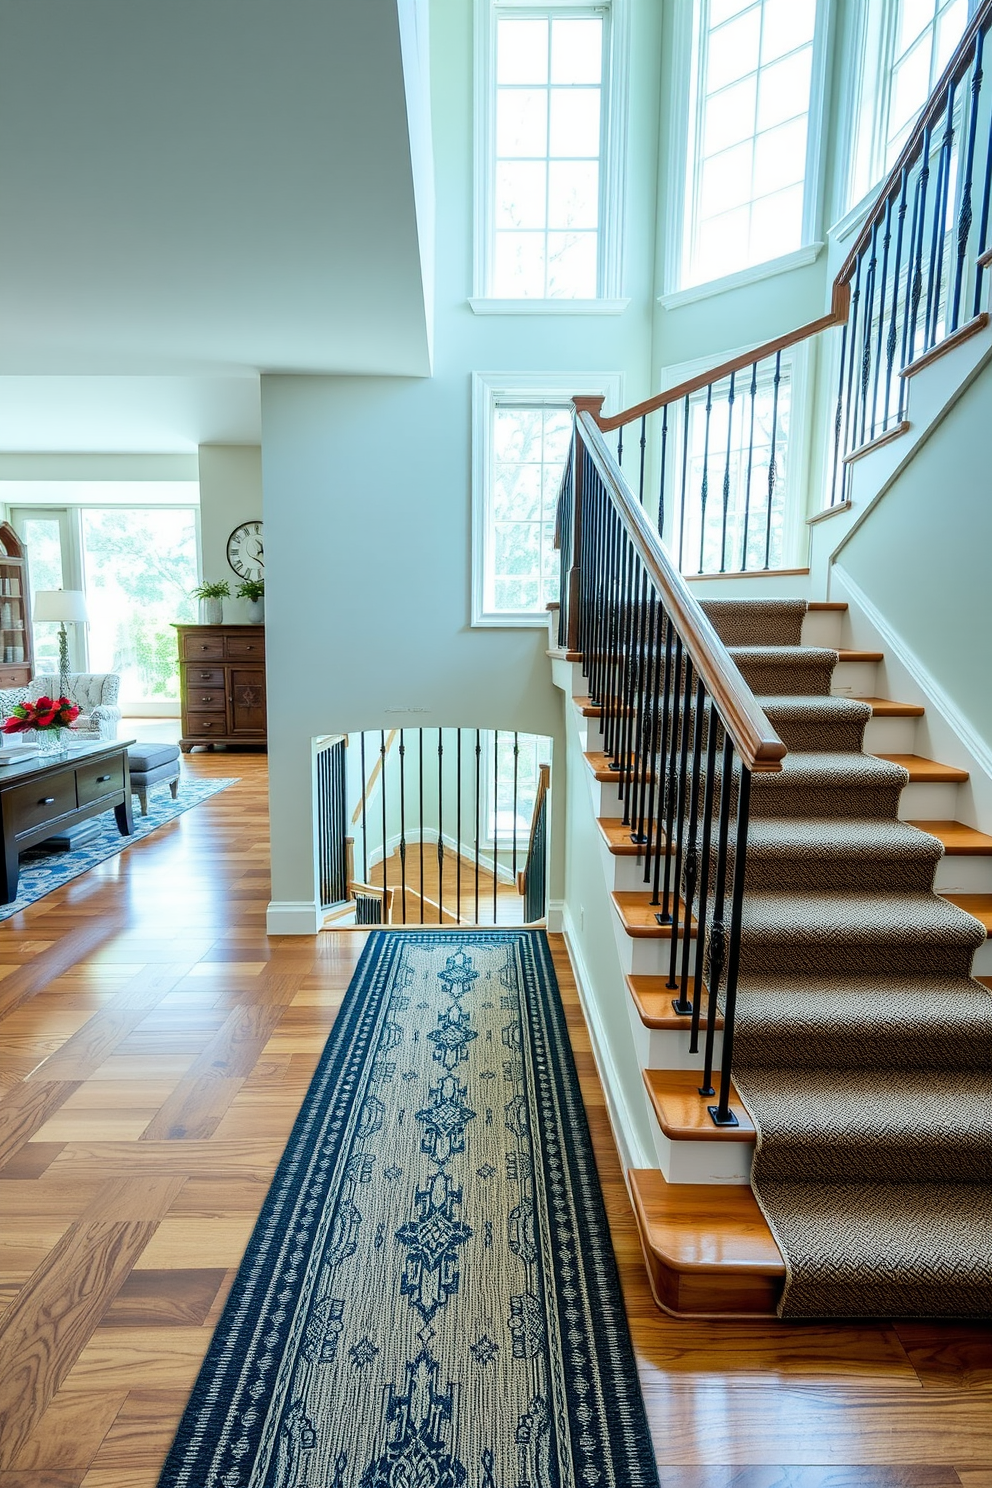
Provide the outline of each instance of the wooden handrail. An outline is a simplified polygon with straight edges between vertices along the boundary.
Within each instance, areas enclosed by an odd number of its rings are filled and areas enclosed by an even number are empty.
[[[859,257],[870,241],[873,230],[883,217],[886,202],[899,185],[903,169],[911,164],[921,148],[925,131],[942,114],[947,88],[952,81],[958,81],[967,69],[968,56],[977,34],[992,22],[992,0],[983,0],[968,26],[933,90],[900,154],[879,190],[874,203],[851,250],[837,274],[835,285],[849,283]]]
[[[780,336],[605,419],[596,413],[597,427],[606,434],[718,382],[729,375],[847,321],[850,307],[850,281],[859,258],[870,241],[873,231],[884,216],[887,201],[899,186],[903,169],[911,164],[921,148],[925,131],[942,113],[948,85],[965,74],[976,35],[992,23],[992,0],[982,0],[916,123],[896,162],[879,189],[874,203],[851,250],[837,274],[832,287],[830,313]]]
[[[550,764],[543,763],[538,766],[538,783],[536,792],[524,869],[518,875],[518,891],[523,897],[526,887],[527,867],[530,863],[534,847],[534,841],[541,810],[550,786]]]
[[[733,660],[678,570],[674,567],[641,506],[614,475],[613,461],[592,413],[582,408],[575,412],[584,443],[633,544],[698,675],[714,704],[743,764],[751,771],[778,772],[787,750],[756,701]]]

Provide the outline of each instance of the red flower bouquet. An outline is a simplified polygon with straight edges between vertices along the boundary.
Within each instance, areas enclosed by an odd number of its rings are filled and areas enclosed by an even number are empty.
[[[34,730],[62,729],[70,727],[80,712],[80,708],[65,696],[55,700],[43,695],[34,701],[26,701],[15,705],[11,715],[3,722],[3,732],[10,734]]]

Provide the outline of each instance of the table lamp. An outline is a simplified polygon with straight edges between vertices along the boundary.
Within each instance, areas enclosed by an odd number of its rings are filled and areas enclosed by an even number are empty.
[[[88,619],[84,592],[75,590],[59,590],[55,591],[35,591],[33,613],[35,622],[59,622],[59,690],[61,696],[70,697],[69,684],[70,666],[66,623],[84,623]]]

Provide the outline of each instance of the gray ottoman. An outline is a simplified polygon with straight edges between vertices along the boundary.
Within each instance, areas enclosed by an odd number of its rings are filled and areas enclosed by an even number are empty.
[[[173,799],[176,799],[180,773],[180,751],[178,745],[170,743],[141,742],[129,746],[128,753],[132,793],[138,794],[142,816],[147,816],[147,793],[153,785],[169,782]]]

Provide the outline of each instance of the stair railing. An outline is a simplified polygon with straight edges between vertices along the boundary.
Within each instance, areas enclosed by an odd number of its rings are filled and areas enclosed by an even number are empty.
[[[747,572],[781,568],[785,559],[785,462],[791,413],[790,348],[839,330],[828,507],[849,500],[851,463],[867,450],[906,431],[907,381],[930,360],[986,326],[989,316],[981,307],[992,259],[989,200],[992,196],[992,88],[983,87],[985,51],[992,22],[992,0],[982,1],[878,193],[851,251],[833,282],[829,313],[688,379],[611,417],[593,415],[600,434],[616,434],[615,458],[660,533],[670,529],[680,570],[689,573]]]
[[[550,764],[540,764],[538,771],[538,783],[524,868],[518,873],[518,891],[524,901],[524,916],[526,924],[534,924],[547,918],[548,799],[550,784]]]
[[[559,619],[568,652],[581,655],[591,701],[600,707],[604,752],[623,805],[622,821],[639,850],[653,921],[671,933],[667,983],[676,1013],[690,1019],[690,1049],[696,1053],[705,1022],[703,1097],[713,1097],[714,1043],[718,1013],[722,1007],[724,1026],[718,1100],[707,1109],[718,1127],[738,1124],[730,1105],[734,1020],[744,907],[748,815],[752,772],[779,772],[786,750],[667,552],[601,436],[596,417],[602,399],[576,398],[574,454],[561,488],[558,529],[569,546],[562,554],[563,583]]]

